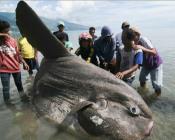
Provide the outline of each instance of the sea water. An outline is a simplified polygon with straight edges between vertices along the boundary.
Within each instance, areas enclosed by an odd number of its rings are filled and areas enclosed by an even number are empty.
[[[149,106],[153,112],[154,124],[153,132],[152,133],[148,140],[175,140],[175,46],[174,38],[175,36],[175,32],[173,29],[163,28],[161,29],[146,29],[142,31],[144,35],[148,37],[152,41],[154,46],[156,47],[160,54],[163,59],[163,84],[162,95],[158,98],[150,103]],[[0,84],[0,140],[50,140],[54,139],[61,140],[76,140],[77,138],[71,133],[67,133],[65,132],[58,134],[56,127],[51,125],[45,121],[41,118],[39,119],[32,106],[25,104],[21,103],[15,86],[12,77],[11,79],[11,91],[12,105],[8,106],[4,104],[2,94],[2,87]],[[70,40],[73,44],[74,52],[78,47],[78,37],[80,33],[85,31],[66,31],[69,35]],[[31,81],[28,77],[28,73],[22,69],[22,78],[25,89],[27,92],[27,88],[31,85]],[[134,82],[133,87],[137,89],[139,85],[138,78],[139,71],[138,71],[136,80]],[[152,94],[153,90],[151,86],[150,81],[148,81],[149,90],[148,94]],[[39,54],[39,61],[41,61],[43,55]],[[100,36],[100,31],[97,31],[97,35]],[[86,138],[90,140],[93,138]]]

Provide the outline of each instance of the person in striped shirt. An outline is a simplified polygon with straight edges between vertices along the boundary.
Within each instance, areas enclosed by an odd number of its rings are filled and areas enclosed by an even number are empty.
[[[10,28],[10,24],[6,21],[2,20],[0,20],[0,75],[3,91],[3,97],[5,102],[8,103],[10,100],[10,76],[12,75],[16,86],[19,93],[22,101],[24,101],[28,100],[28,98],[24,91],[21,78],[20,65],[20,63],[22,63],[24,67],[24,69],[28,70],[29,68],[27,64],[25,62],[20,55],[17,44],[17,42],[14,38],[10,36],[9,32]]]

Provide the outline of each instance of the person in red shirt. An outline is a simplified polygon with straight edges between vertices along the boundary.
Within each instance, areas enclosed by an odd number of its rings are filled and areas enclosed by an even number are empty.
[[[23,63],[24,69],[28,70],[29,68],[27,64],[25,62],[20,55],[17,44],[17,41],[12,37],[11,37],[9,33],[10,25],[7,21],[1,20],[0,21],[0,76],[3,89],[3,96],[4,100],[6,103],[9,102],[10,96],[10,76],[12,75],[16,86],[19,93],[22,101],[26,101],[26,98],[28,101],[28,98],[26,94],[24,92],[21,77],[20,67],[20,63]]]

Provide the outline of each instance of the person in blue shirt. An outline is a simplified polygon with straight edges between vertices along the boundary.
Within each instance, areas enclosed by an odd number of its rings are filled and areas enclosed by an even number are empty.
[[[98,65],[102,68],[108,70],[112,72],[112,68],[115,64],[116,58],[116,43],[110,28],[107,26],[103,26],[101,32],[101,36],[97,39],[95,40],[94,45],[94,51],[96,55],[99,60],[99,64]]]
[[[116,67],[119,67],[119,71],[115,74],[116,77],[123,80],[124,81],[128,84],[131,85],[135,78],[135,73],[138,68],[142,65],[143,59],[143,53],[141,49],[134,49],[136,44],[135,45],[134,41],[136,38],[136,36],[134,32],[130,29],[129,29],[126,31],[125,42],[123,42],[124,45],[119,48],[119,50],[117,54]]]

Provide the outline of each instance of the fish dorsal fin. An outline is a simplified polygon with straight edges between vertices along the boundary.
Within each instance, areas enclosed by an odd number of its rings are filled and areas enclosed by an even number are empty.
[[[45,58],[52,59],[63,57],[71,55],[66,49],[62,43],[54,36],[44,24],[41,20],[28,4],[23,1],[20,1],[17,6],[16,11],[16,23],[22,35],[26,37],[32,46],[38,50],[43,54]]]

